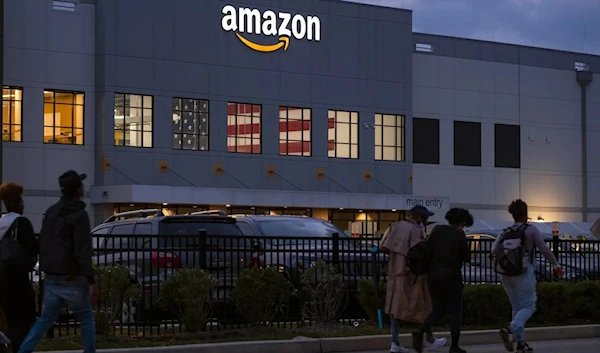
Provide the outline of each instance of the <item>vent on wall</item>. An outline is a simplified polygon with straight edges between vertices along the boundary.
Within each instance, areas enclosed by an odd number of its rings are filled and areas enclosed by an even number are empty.
[[[53,1],[53,9],[56,10],[72,12],[76,11],[75,10],[75,2],[71,1]]]
[[[589,64],[581,62],[575,62],[574,66],[576,71],[589,71],[590,69],[590,68]]]
[[[417,43],[416,44],[416,51],[421,52],[433,52],[433,48],[431,44]]]

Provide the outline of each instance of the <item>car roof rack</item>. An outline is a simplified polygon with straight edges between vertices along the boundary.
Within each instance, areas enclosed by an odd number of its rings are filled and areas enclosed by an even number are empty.
[[[150,216],[159,217],[163,217],[164,213],[158,209],[139,209],[141,210],[128,211],[114,214],[106,219],[103,223],[110,223],[115,221],[128,219],[133,218],[146,218]]]
[[[188,215],[203,215],[210,216],[208,215],[217,216],[227,216],[229,215],[225,212],[221,210],[210,210],[206,211],[200,211],[188,213]]]

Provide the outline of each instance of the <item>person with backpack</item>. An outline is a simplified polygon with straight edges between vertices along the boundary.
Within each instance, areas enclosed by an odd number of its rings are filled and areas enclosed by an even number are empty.
[[[410,210],[406,219],[392,224],[384,235],[381,244],[381,250],[389,255],[385,310],[390,316],[391,320],[392,342],[390,352],[395,353],[408,353],[407,349],[401,345],[398,339],[399,321],[422,323],[431,311],[431,302],[428,291],[426,278],[415,272],[419,272],[409,261],[409,252],[423,242],[425,238],[425,229],[428,218],[435,215],[423,206],[415,206]],[[428,330],[427,335],[427,342],[426,347],[431,350],[439,348],[446,344],[446,339],[442,338],[436,339],[433,334],[433,330]]]
[[[32,224],[27,218],[23,216],[24,208],[23,196],[24,190],[23,186],[11,182],[2,184],[0,188],[0,198],[6,207],[7,213],[0,218],[0,315],[3,315],[4,323],[6,327],[4,332],[12,344],[12,348],[17,351],[36,319],[36,311],[35,293],[30,278],[30,273],[36,265],[39,246]]]
[[[423,336],[425,332],[431,331],[433,326],[438,324],[446,314],[450,316],[451,340],[450,353],[467,353],[459,345],[462,322],[463,287],[462,268],[464,262],[470,262],[471,258],[470,248],[463,229],[473,225],[473,217],[467,209],[453,208],[446,213],[445,217],[449,224],[435,227],[426,242],[427,274],[433,309],[419,330],[413,334],[413,346],[418,353],[423,351]]]
[[[512,320],[509,326],[500,330],[500,335],[506,349],[509,353],[514,351],[514,342],[518,343],[516,353],[523,353],[530,350],[525,340],[525,324],[536,311],[537,293],[536,295],[535,254],[536,248],[553,265],[555,275],[562,277],[562,270],[556,258],[545,242],[538,229],[528,223],[528,208],[526,203],[520,199],[516,199],[509,205],[508,210],[516,224],[504,230],[497,238],[492,248],[492,262],[495,270],[501,277],[502,283],[512,307]]]
[[[86,205],[81,199],[83,195],[83,182],[86,178],[86,174],[79,174],[72,170],[66,172],[59,177],[59,182],[62,194],[62,198],[48,209],[43,220],[40,236],[40,270],[45,273],[42,314],[27,335],[18,353],[31,353],[45,334],[51,328],[58,317],[64,303],[68,306],[80,323],[83,349],[85,353],[94,353],[96,349],[95,322],[92,303],[97,300],[98,294],[92,262],[92,238],[90,232],[90,222],[88,214],[85,209]]]

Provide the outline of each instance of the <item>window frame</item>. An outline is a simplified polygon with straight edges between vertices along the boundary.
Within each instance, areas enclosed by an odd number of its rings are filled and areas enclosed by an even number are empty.
[[[329,124],[330,112],[334,112],[334,146],[333,153],[334,151],[334,156],[329,156],[329,148],[328,146],[327,152],[328,158],[343,159],[349,160],[360,159],[360,133],[359,129],[360,125],[360,112],[356,111],[340,110],[332,109],[328,109],[327,119],[328,127],[327,131],[329,134]],[[338,121],[337,117],[338,113],[348,113],[350,118],[348,123],[344,122],[339,122],[339,124],[348,125],[349,129],[349,143],[342,142],[338,142]],[[356,145],[356,157],[352,158],[352,132],[351,134],[353,124],[355,124],[357,128]],[[338,144],[343,145],[348,145],[349,157],[338,157],[338,152],[337,148]],[[356,123],[352,123],[352,114],[356,114],[357,119]],[[328,144],[329,147],[329,137],[328,138]]]
[[[263,105],[261,104],[248,103],[244,103],[236,101],[227,101],[227,132],[226,141],[228,153],[236,153],[254,155],[258,155],[262,154],[263,148]],[[248,116],[244,115],[240,115],[238,112],[238,107],[241,105],[250,105],[251,109],[250,114],[250,123],[251,127],[250,142],[250,152],[242,152],[238,151],[239,146],[238,141],[240,135],[238,133],[238,116]],[[252,135],[254,135],[253,120],[255,118],[255,114],[253,110],[254,106],[260,106],[260,114],[258,115],[259,125],[259,135],[258,139],[259,145],[259,152],[253,152],[254,141],[257,139]],[[235,143],[234,147],[236,151],[229,151],[229,138],[230,138],[228,130],[229,130],[229,119],[230,115],[234,117],[236,132],[234,136]],[[235,114],[233,115],[229,114],[228,106],[231,104],[235,105]]]
[[[2,129],[5,125],[8,125],[9,133],[8,131],[9,139],[4,141],[4,136],[2,131],[2,138],[1,142],[14,142],[23,143],[23,114],[24,92],[23,87],[7,85],[3,85],[2,93],[4,94],[4,90],[19,90],[21,94],[21,100],[11,99],[2,99],[3,102],[9,102],[9,111],[8,124],[4,124],[4,116],[2,116],[2,120],[1,125]],[[15,102],[20,102],[20,116],[21,122],[18,124],[13,123],[14,118],[12,114],[13,108]],[[18,140],[13,139],[12,129],[14,125],[20,127],[20,139]]]
[[[85,146],[85,101],[86,97],[85,92],[81,91],[58,89],[48,89],[44,88],[43,92],[53,92],[53,99],[52,103],[47,102],[46,103],[43,96],[43,108],[45,108],[46,104],[52,104],[53,108],[53,126],[47,126],[43,121],[43,128],[53,128],[54,141],[56,137],[55,133],[56,127],[56,93],[62,93],[71,94],[73,97],[73,101],[70,105],[71,105],[71,130],[73,138],[73,143],[68,144],[66,143],[60,143],[43,141],[44,144],[53,145],[80,146]],[[75,128],[75,106],[82,106],[82,124],[81,128],[82,136],[82,140],[81,144],[76,143],[75,133],[74,135],[75,130],[80,130]],[[83,95],[83,102],[81,105],[75,103],[75,96],[79,94]],[[61,105],[68,105],[64,103],[58,103]],[[63,126],[59,126],[60,128],[64,128]],[[44,114],[46,114],[44,109]]]
[[[176,113],[176,112],[180,114],[180,118],[183,118],[183,114],[186,112],[182,105],[178,111],[175,110],[173,104],[176,99],[180,100],[183,106],[183,101],[185,100],[190,101],[194,101],[194,104],[198,104],[205,103],[207,104],[206,117],[207,115],[206,130],[206,135],[199,134],[196,130],[191,135],[196,137],[196,141],[195,148],[189,149],[184,148],[182,143],[180,143],[180,148],[176,148],[173,140],[172,141],[172,149],[178,151],[191,151],[210,152],[210,100],[201,98],[179,97],[172,97],[172,115]],[[183,126],[180,132],[171,131],[172,139],[177,139],[176,138],[176,135],[181,135],[181,141],[183,141],[184,135],[188,135],[183,132]],[[207,145],[206,149],[200,149],[200,136],[205,136]],[[200,116],[200,110],[195,110],[190,112],[194,115],[197,114]],[[188,113],[191,111],[187,111]]]
[[[279,126],[279,156],[306,157],[311,157],[313,148],[313,119],[312,108],[306,108],[295,106],[279,106],[278,126]],[[308,133],[309,138],[308,141],[304,140],[304,130],[301,130],[302,135],[300,140],[289,140],[289,124],[290,122],[289,113],[290,109],[297,110],[301,110],[301,119],[292,119],[291,121],[300,121],[303,128],[304,126],[304,122],[308,122],[310,127]],[[289,149],[289,142],[300,142],[302,147],[301,150],[301,154],[290,154]],[[281,138],[282,131],[281,130],[282,123],[284,123],[286,127],[285,135],[285,139]],[[285,118],[283,121],[281,116],[282,108],[285,108]],[[308,154],[304,149],[305,142],[309,143]],[[281,148],[282,143],[285,144],[286,151],[282,153]],[[308,111],[309,117],[307,120],[305,117],[305,112]]]
[[[374,145],[375,152],[374,157],[375,161],[394,162],[406,162],[406,116],[401,114],[375,113],[374,136],[375,136]],[[395,144],[394,146],[386,145],[384,143],[385,127],[394,128]],[[384,147],[393,147],[394,149],[395,159],[384,159]],[[395,125],[386,125],[384,122],[384,116],[394,116],[395,120]],[[377,145],[377,127],[381,128],[381,145]],[[401,143],[398,143],[398,136],[396,132],[400,128],[402,132]],[[377,150],[379,147],[381,154],[381,159],[377,159]],[[377,116],[381,116],[381,124],[377,124]],[[398,149],[401,149],[401,154],[400,159],[398,159]],[[402,124],[398,125],[398,117],[401,121]]]
[[[155,117],[155,99],[154,95],[149,95],[141,93],[128,93],[119,91],[113,93],[113,138],[115,147],[122,147],[137,148],[150,149],[154,148]],[[144,107],[143,100],[144,102],[144,97],[149,97],[152,99],[151,116],[152,121],[151,128],[151,146],[149,147],[144,146],[144,130],[132,130],[137,132],[141,131],[142,140],[140,146],[128,145],[127,146],[125,136],[127,131],[126,126],[127,122],[125,114],[125,95],[134,96],[140,96],[142,103],[140,107],[135,107],[142,110],[142,125],[143,123],[143,117],[144,109],[149,109]],[[116,116],[114,111],[117,107],[116,100],[117,95],[124,95],[123,104],[123,129],[118,131],[120,131],[123,133],[123,144],[116,144],[115,133],[118,129],[115,129],[115,118]]]

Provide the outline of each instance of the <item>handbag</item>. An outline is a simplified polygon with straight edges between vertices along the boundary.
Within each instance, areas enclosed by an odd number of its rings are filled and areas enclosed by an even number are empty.
[[[35,265],[35,258],[26,255],[24,247],[18,242],[18,223],[15,223],[15,227],[12,227],[10,234],[5,235],[0,242],[0,263],[10,267],[17,267],[27,271],[30,271]]]

